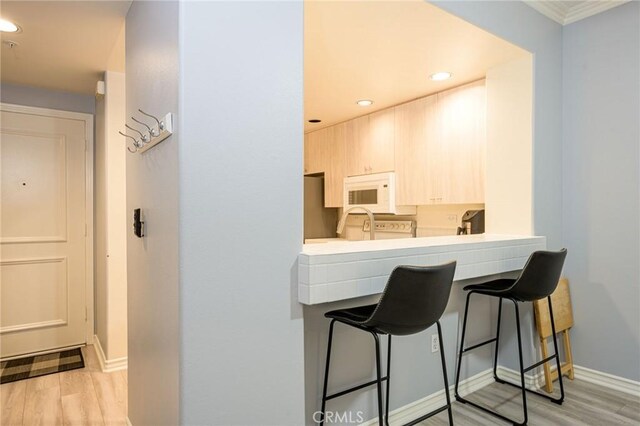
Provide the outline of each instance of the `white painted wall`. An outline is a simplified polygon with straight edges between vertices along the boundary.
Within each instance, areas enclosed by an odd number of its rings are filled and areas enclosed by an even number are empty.
[[[55,91],[36,87],[17,85],[6,83],[0,84],[0,101],[4,103],[23,105],[30,106],[53,109],[94,114],[96,106],[94,96],[60,91]]]
[[[631,2],[565,27],[563,45],[563,115],[564,133],[563,214],[564,244],[569,248],[565,272],[571,283],[575,325],[571,333],[575,364],[634,380],[640,380],[640,126],[640,2]]]
[[[128,312],[128,401],[129,419],[133,425],[179,425],[179,344],[178,223],[178,145],[180,128],[176,128],[176,133],[144,154],[126,154],[127,168],[127,204]],[[138,108],[159,116],[169,112],[178,113],[178,69],[178,1],[133,1],[126,19],[126,87],[127,117],[137,113]],[[133,236],[132,225],[133,208],[142,208],[146,227],[146,236],[141,239]],[[121,138],[123,153],[125,148]]]
[[[297,301],[297,256],[302,249],[303,183],[303,1],[283,2],[180,2],[180,121],[181,137],[179,146],[180,234],[180,384],[181,424],[244,425],[301,425],[304,421],[303,319],[301,306]]]
[[[527,55],[521,58],[498,66],[488,70],[486,78],[487,100],[487,133],[485,202],[487,211],[486,222],[486,233],[533,235],[532,179],[533,133],[533,70],[532,55]]]
[[[95,298],[96,320],[96,333],[106,361],[122,361],[127,355],[127,306],[126,235],[127,231],[126,202],[126,152],[123,148],[123,138],[118,133],[126,119],[125,102],[125,74],[108,71],[104,73],[105,88],[105,96],[96,101],[95,200],[96,205],[95,238],[95,269],[96,289]]]

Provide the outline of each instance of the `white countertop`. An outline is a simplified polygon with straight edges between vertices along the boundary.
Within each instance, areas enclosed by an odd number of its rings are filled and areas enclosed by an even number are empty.
[[[546,248],[546,237],[530,236],[487,234],[361,241],[334,240],[304,244],[303,249],[298,258],[298,299],[301,303],[311,305],[381,293],[392,270],[399,265],[437,265],[453,260],[458,261],[454,281],[486,277],[522,269],[531,253]]]
[[[336,239],[326,239],[326,242],[319,241],[308,244],[304,244],[301,254],[312,256],[317,255],[324,255],[354,253],[387,250],[408,249],[413,248],[443,246],[454,246],[462,244],[474,244],[490,242],[510,242],[516,240],[529,240],[532,238],[544,238],[538,237],[515,235],[487,234],[476,234],[472,235],[444,236],[430,237],[376,240],[351,241]]]

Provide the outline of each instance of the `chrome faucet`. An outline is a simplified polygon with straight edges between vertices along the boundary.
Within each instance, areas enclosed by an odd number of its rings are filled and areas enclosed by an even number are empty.
[[[343,215],[338,223],[337,230],[337,234],[341,235],[343,233],[347,218],[351,211],[359,209],[362,210],[369,216],[370,222],[370,240],[375,240],[375,228],[376,230],[375,219],[373,213],[368,209],[364,207],[360,206],[355,206],[344,211]]]

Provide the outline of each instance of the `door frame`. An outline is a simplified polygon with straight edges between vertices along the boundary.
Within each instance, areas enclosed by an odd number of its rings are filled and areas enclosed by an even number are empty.
[[[85,344],[89,345],[93,343],[94,329],[94,188],[94,116],[91,114],[29,106],[5,103],[0,103],[0,111],[19,113],[49,117],[77,120],[85,122],[85,223],[86,227],[85,250],[85,309],[86,315],[85,338]]]

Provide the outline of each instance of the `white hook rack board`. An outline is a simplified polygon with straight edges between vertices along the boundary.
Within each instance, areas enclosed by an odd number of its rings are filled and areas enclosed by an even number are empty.
[[[151,138],[150,140],[137,150],[138,153],[142,153],[152,148],[173,134],[173,125],[172,120],[173,116],[172,113],[168,113],[160,120],[163,125],[163,129],[160,129],[158,124],[155,124],[152,128],[153,133],[159,135]]]

